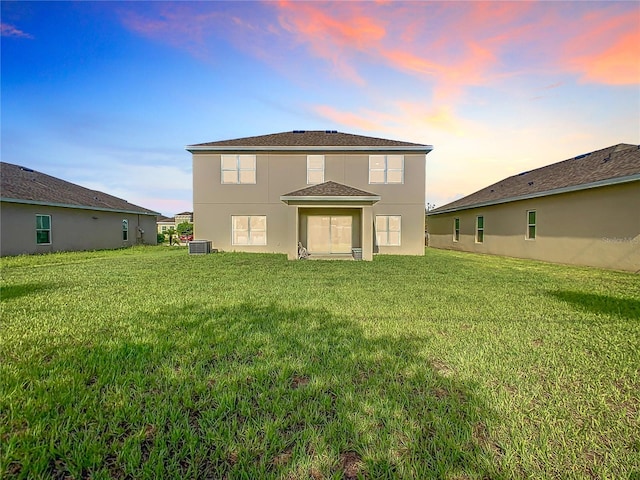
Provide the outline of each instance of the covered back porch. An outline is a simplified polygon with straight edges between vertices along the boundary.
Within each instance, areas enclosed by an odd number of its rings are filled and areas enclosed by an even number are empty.
[[[281,200],[291,207],[288,222],[295,227],[290,230],[293,234],[288,251],[288,259],[298,259],[298,245],[301,244],[308,251],[311,259],[352,259],[372,260],[374,247],[372,206],[381,198],[377,195],[333,182],[327,182],[281,196]]]

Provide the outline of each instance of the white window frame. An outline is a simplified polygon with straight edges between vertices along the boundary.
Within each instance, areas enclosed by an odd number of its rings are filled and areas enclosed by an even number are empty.
[[[526,215],[526,222],[527,222],[525,238],[528,240],[534,241],[537,236],[537,210],[527,210]],[[532,212],[534,215],[534,221],[532,224],[529,217]],[[533,226],[533,231],[534,235],[530,237],[530,230]]]
[[[404,184],[404,155],[397,155],[369,155],[369,184]],[[401,168],[389,168],[389,161],[390,157],[400,157],[402,164]],[[378,158],[383,158],[384,164],[383,168],[372,168],[372,161]],[[372,181],[372,172],[383,172],[383,181]],[[400,172],[400,181],[389,181],[389,172]]]
[[[231,218],[232,227],[231,232],[231,241],[232,245],[245,246],[267,246],[267,215],[232,215]],[[252,217],[259,217],[264,218],[264,243],[255,243],[252,238],[251,221]],[[239,243],[235,241],[236,237],[236,229],[235,227],[236,223],[235,218],[247,218],[247,243]]]
[[[376,241],[378,246],[401,246],[402,219],[402,215],[376,215]],[[390,230],[390,218],[397,218],[398,220],[399,230]],[[397,243],[391,243],[389,239],[391,233],[396,233],[396,231],[398,235],[398,239]],[[386,229],[382,231],[379,227],[381,218],[386,218]],[[379,234],[383,234],[387,241],[381,242],[379,240]]]
[[[486,227],[485,223],[485,219],[484,215],[478,215],[477,217],[476,215],[475,234],[475,243],[482,244],[484,243],[484,232]],[[479,220],[482,219],[482,227],[479,226]],[[479,234],[481,232],[482,239]]]
[[[307,184],[317,184],[324,183],[325,163],[325,155],[307,155]],[[313,172],[321,172],[321,180],[318,182],[311,182],[309,174]],[[312,168],[309,161],[314,159],[322,159],[322,168]]]
[[[459,242],[460,236],[460,217],[456,217],[452,220],[454,220],[453,225],[453,242]]]
[[[126,242],[127,241],[129,240],[129,224],[128,219],[123,219],[122,222],[122,240]]]
[[[221,184],[257,184],[256,155],[240,154],[223,154],[221,157],[220,167],[221,165]],[[251,171],[254,173],[252,182],[243,182],[241,172]],[[241,159],[252,159],[252,168],[241,168]],[[235,181],[225,181],[225,172],[235,172]],[[225,168],[225,157],[229,160],[234,159],[235,161],[235,168]]]
[[[51,215],[47,214],[36,214],[36,245],[52,245],[52,224]],[[38,228],[38,217],[48,217],[49,228]],[[48,242],[38,242],[38,232],[44,232],[44,231],[48,232]]]

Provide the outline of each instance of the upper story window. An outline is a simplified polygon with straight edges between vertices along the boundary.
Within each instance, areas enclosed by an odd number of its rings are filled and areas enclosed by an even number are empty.
[[[307,184],[319,184],[324,182],[324,168],[325,162],[324,155],[307,155]]]
[[[127,241],[128,239],[128,221],[127,219],[123,219],[122,222],[122,237],[123,241]]]
[[[256,184],[256,155],[246,155],[221,155],[221,184]]]
[[[458,218],[454,218],[454,228],[453,241],[457,243],[460,239],[460,219]]]
[[[483,216],[479,216],[477,217],[476,218],[476,243],[483,243],[484,239],[484,218]]]
[[[51,244],[51,215],[44,215],[36,214],[36,244]]]
[[[532,210],[527,212],[527,234],[526,239],[532,240],[536,238],[536,225],[537,227],[536,218],[536,210]]]
[[[401,246],[401,216],[393,215],[395,216],[387,215],[378,215],[376,218],[376,238],[378,246]]]
[[[369,155],[369,184],[400,184],[404,183],[404,155]]]

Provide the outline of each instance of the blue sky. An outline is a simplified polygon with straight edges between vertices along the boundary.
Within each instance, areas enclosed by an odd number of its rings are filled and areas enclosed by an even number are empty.
[[[126,199],[168,215],[192,209],[191,158],[184,145],[299,129],[326,129],[435,145],[427,158],[427,202],[440,206],[507,176],[621,142],[640,144],[640,2],[32,2],[2,2],[1,160],[22,165]]]

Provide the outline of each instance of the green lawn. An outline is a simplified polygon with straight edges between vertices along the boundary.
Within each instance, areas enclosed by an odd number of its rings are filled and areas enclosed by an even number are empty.
[[[640,277],[633,274],[427,249],[426,257],[378,256],[373,262],[287,261],[284,256],[226,253],[191,257],[181,248],[151,247],[113,251],[2,258],[0,351],[0,478],[374,478],[505,478],[640,478]]]

